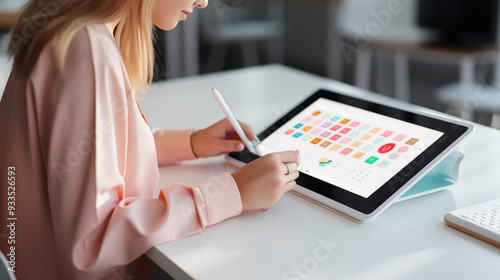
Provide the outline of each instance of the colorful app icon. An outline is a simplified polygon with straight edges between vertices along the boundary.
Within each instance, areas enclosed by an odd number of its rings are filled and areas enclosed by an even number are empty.
[[[359,124],[360,126],[360,122],[355,121],[353,122],[349,125],[349,126],[354,128],[358,126]]]
[[[321,129],[320,128],[317,128],[313,129],[311,133],[315,135],[316,135],[321,132]]]
[[[342,145],[336,144],[332,146],[329,148],[329,149],[333,151],[338,151],[341,147],[342,149]]]
[[[409,148],[409,146],[404,146],[400,147],[397,151],[397,152],[402,153],[406,152]]]
[[[351,120],[349,119],[343,119],[343,120],[339,122],[342,124],[346,124]]]
[[[311,115],[316,116],[317,116],[321,114],[321,111],[316,111]]]
[[[362,124],[358,129],[365,131],[368,130],[371,126],[372,125],[366,124]]]
[[[343,134],[344,134],[348,133],[351,129],[349,128],[344,128],[339,132]]]
[[[322,117],[319,118],[326,119],[327,119],[331,117],[331,114],[326,113],[320,116]]]
[[[342,127],[339,125],[335,125],[331,128],[330,129],[330,130],[335,131],[336,131]]]
[[[302,133],[295,133],[293,136],[293,137],[298,138],[302,136],[304,134]]]
[[[361,158],[366,154],[361,152],[356,152],[352,157],[356,159],[359,159]]]
[[[350,148],[346,148],[340,152],[341,154],[346,155],[347,155],[353,151],[354,150]]]
[[[321,144],[320,145],[321,147],[326,148],[327,147],[331,144],[333,143],[329,141],[325,141]]]
[[[413,145],[415,144],[420,140],[415,138],[411,138],[405,143],[408,145]]]
[[[311,121],[313,118],[309,116],[307,117],[302,121],[305,122],[306,122],[306,123]]]
[[[354,131],[349,134],[350,136],[356,138],[357,137],[362,133],[359,131]]]
[[[325,132],[321,134],[320,137],[326,138],[330,136],[332,134],[329,132]]]
[[[301,140],[306,141],[308,141],[312,139],[313,137],[310,135],[306,135],[302,137]]]
[[[374,136],[371,134],[366,134],[364,135],[359,139],[363,141],[367,141],[372,137]]]
[[[372,156],[370,157],[366,160],[365,159],[365,163],[372,164],[374,164],[379,158]]]
[[[288,130],[284,133],[287,135],[289,135],[293,133],[295,131],[291,129],[289,130]]]
[[[384,160],[382,161],[376,165],[377,167],[384,168],[388,166],[391,162],[387,160]]]
[[[362,150],[363,151],[368,152],[372,150],[375,146],[370,144],[366,145]]]
[[[339,141],[341,144],[345,144],[349,143],[352,139],[353,138],[345,137],[343,138]]]
[[[381,134],[382,137],[388,137],[393,134],[393,132],[388,130]]]
[[[319,143],[319,141],[320,143],[322,139],[318,138],[313,139],[310,143],[315,144]]]
[[[310,126],[307,126],[302,129],[302,130],[307,132],[308,131],[312,129],[314,127]]]
[[[331,118],[330,121],[335,122],[339,120],[341,118],[337,116],[335,116]]]
[[[374,128],[370,130],[370,134],[371,133],[375,134],[381,131],[382,129],[378,127],[374,127]]]
[[[332,160],[325,157],[323,157],[318,160],[320,161],[318,161],[320,166],[324,167],[332,162]]]
[[[383,138],[378,138],[374,140],[373,143],[377,145],[382,143],[384,140]]]
[[[321,120],[315,120],[315,122],[314,120],[312,124],[317,126],[318,125],[323,121]]]
[[[297,129],[301,128],[303,125],[304,124],[300,123],[296,125],[295,124],[294,128]]]
[[[336,141],[337,140],[342,137],[340,136],[342,135],[335,134],[334,136],[330,137],[330,140]]]
[[[400,156],[398,155],[400,154],[394,153],[391,154],[387,157],[392,160],[396,159]]]
[[[331,125],[333,124],[330,122],[326,122],[322,124],[321,127],[323,128],[327,128]]]
[[[406,135],[401,134],[399,135],[394,138],[394,141],[399,141],[403,140],[406,136]]]
[[[383,144],[378,150],[378,153],[384,154],[390,152],[392,150],[393,150],[396,145],[393,143]]]
[[[357,148],[363,144],[364,143],[360,141],[356,141],[354,142],[349,146],[356,148]]]

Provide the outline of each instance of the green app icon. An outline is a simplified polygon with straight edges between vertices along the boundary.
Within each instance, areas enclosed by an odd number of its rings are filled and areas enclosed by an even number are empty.
[[[375,163],[379,158],[372,156],[370,157],[366,160],[365,161],[366,163],[371,164]]]

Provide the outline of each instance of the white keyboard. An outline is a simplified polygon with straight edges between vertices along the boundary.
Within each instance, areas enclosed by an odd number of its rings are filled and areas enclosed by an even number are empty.
[[[500,247],[500,199],[487,202],[456,210],[447,213],[444,218],[446,223],[450,226],[461,231],[485,241],[498,247]]]

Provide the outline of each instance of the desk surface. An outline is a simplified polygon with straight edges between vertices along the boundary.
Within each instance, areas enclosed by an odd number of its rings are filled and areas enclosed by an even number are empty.
[[[266,212],[248,212],[208,228],[202,233],[155,247],[146,254],[177,279],[313,279],[500,279],[500,249],[445,226],[443,216],[448,211],[500,197],[500,159],[500,132],[478,124],[476,132],[460,146],[466,155],[462,163],[458,182],[445,191],[394,204],[372,222],[359,224],[292,194],[287,194]],[[210,93],[211,86],[218,88],[238,118],[250,124],[259,132],[289,109],[320,87],[361,96],[372,94],[351,86],[278,65],[269,65],[175,80],[156,84],[140,104],[151,127],[174,128],[203,128],[224,117]],[[232,169],[221,157],[197,160],[161,168],[160,188],[178,181],[190,185]],[[389,102],[395,102],[388,98],[379,96]]]

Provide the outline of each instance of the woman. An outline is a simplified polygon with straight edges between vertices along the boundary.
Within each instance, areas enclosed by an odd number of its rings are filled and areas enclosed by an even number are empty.
[[[159,197],[154,197],[158,176],[158,166],[195,158],[212,156],[243,149],[243,145],[226,119],[198,132],[192,130],[170,131],[149,129],[133,95],[145,91],[151,80],[153,69],[152,24],[166,30],[173,28],[196,8],[206,8],[207,0],[31,0],[24,6],[17,24],[12,30],[9,50],[14,59],[13,69],[0,104],[0,171],[2,221],[13,221],[15,228],[1,226],[2,251],[11,262],[19,279],[115,279],[125,276],[133,276],[137,279],[146,278],[148,265],[141,264],[141,256],[152,246],[196,233],[211,225],[239,214],[243,210],[254,210],[271,206],[287,191],[294,187],[299,159],[297,152],[291,151],[268,155],[234,172],[191,186],[178,184],[162,188]],[[247,135],[255,140],[250,126],[242,124]],[[209,194],[214,187],[222,189],[216,196]]]

